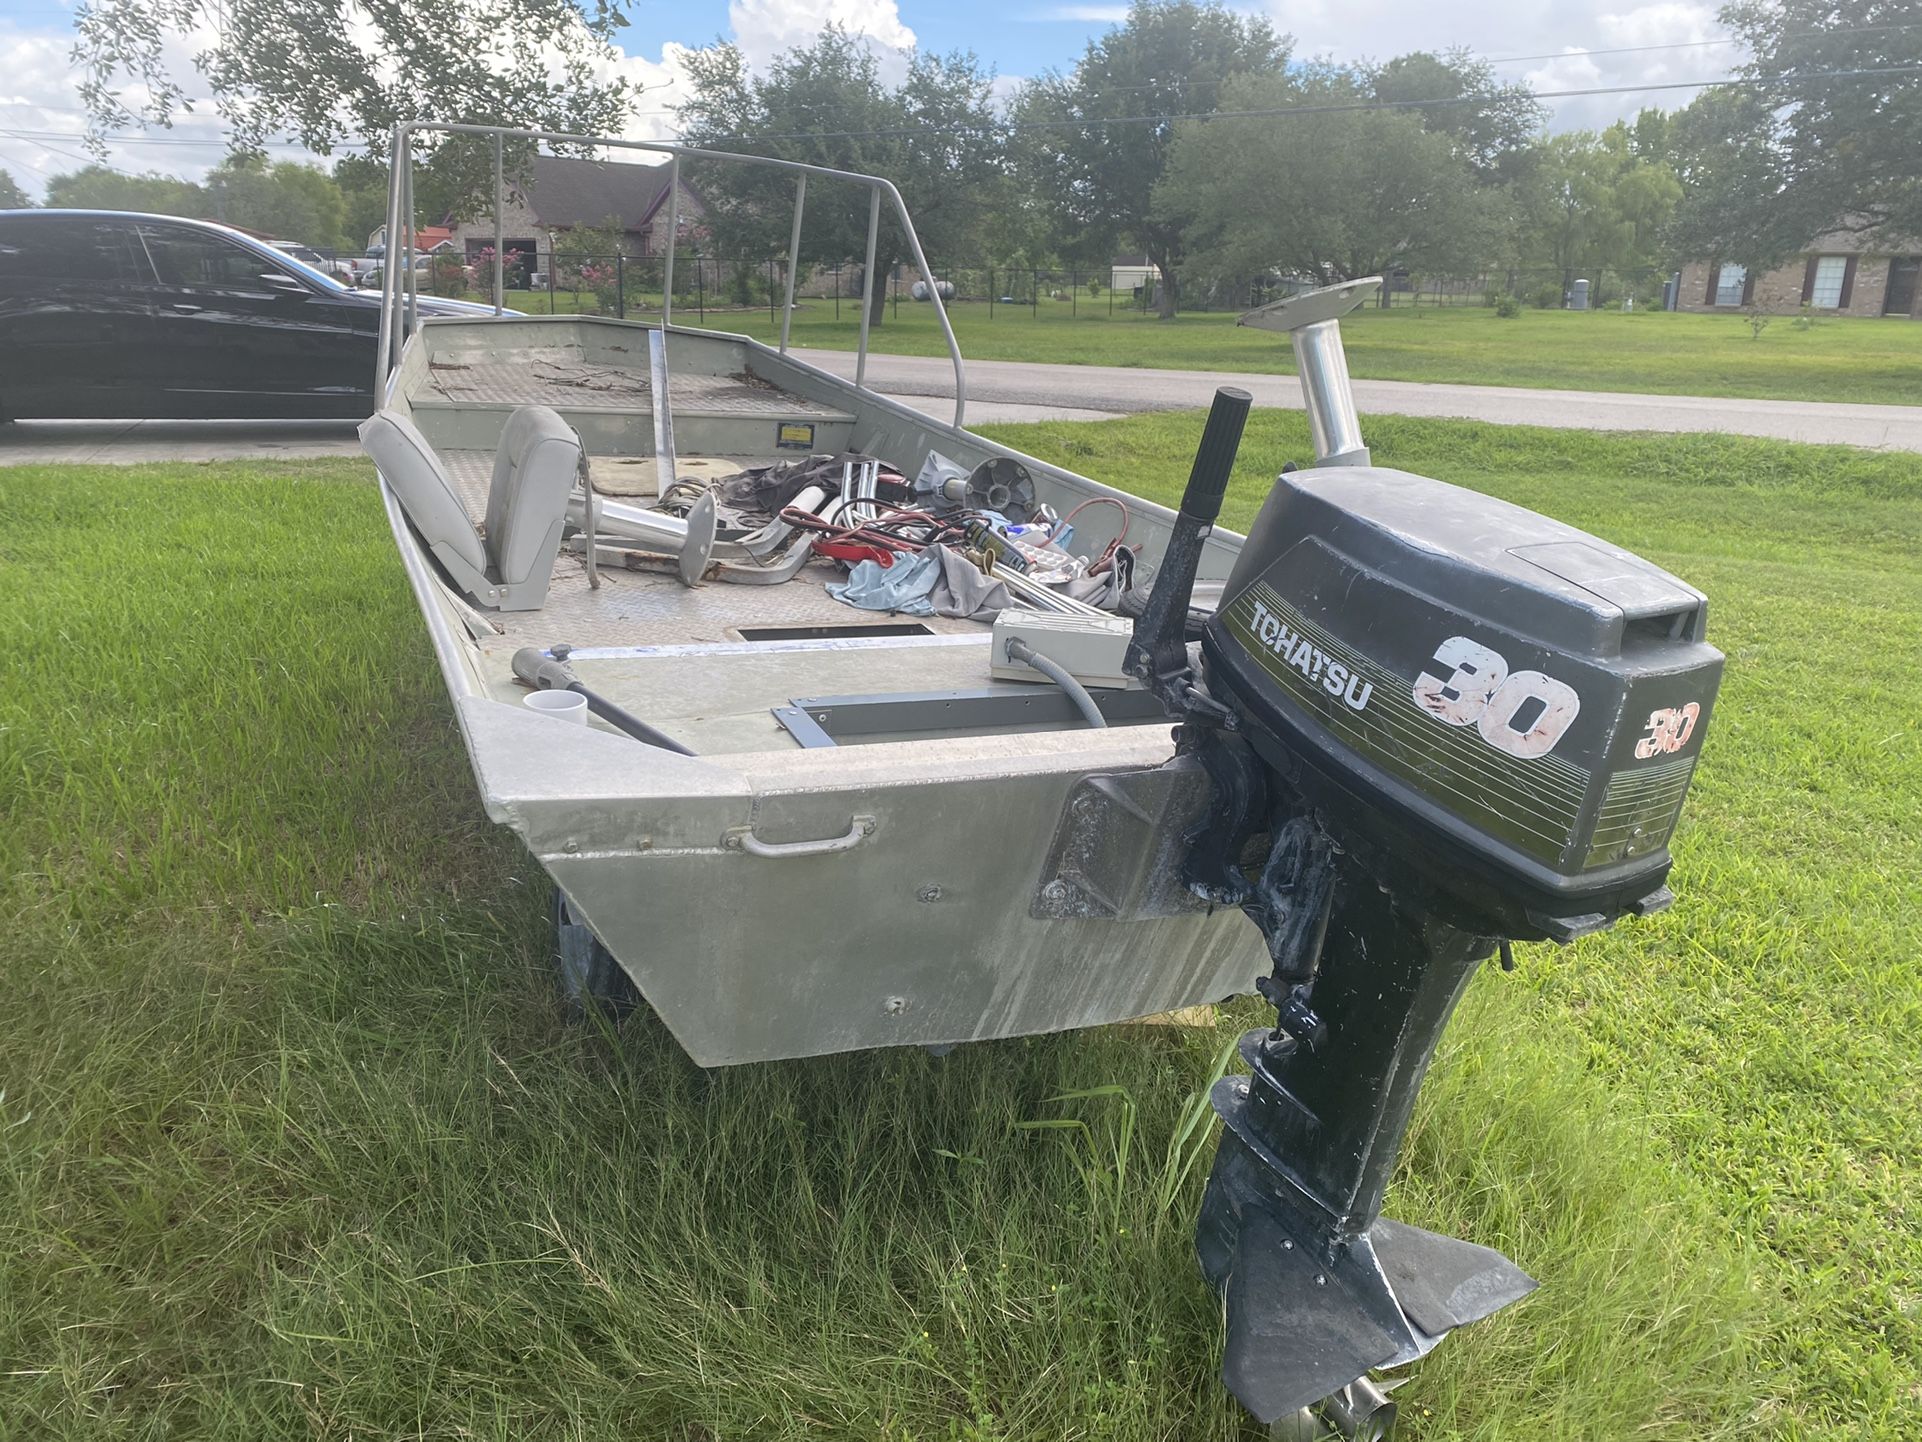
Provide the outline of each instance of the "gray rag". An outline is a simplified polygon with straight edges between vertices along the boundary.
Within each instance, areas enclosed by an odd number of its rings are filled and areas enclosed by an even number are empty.
[[[915,555],[898,557],[890,567],[868,559],[853,566],[845,583],[829,583],[825,589],[836,599],[860,609],[920,616],[933,615],[988,620],[1013,604],[1005,585],[984,575],[972,562],[944,546],[934,545]]]

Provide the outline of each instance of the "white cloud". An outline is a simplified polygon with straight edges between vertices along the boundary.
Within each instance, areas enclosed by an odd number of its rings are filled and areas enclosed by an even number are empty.
[[[1121,24],[1130,14],[1126,5],[1083,4],[1051,7],[1021,18],[1034,22],[1074,22],[1098,24]]]
[[[152,171],[198,179],[225,155],[224,126],[204,100],[194,112],[177,115],[173,127],[110,142],[103,161],[86,150],[82,136],[87,124],[71,59],[73,37],[67,29],[25,27],[0,19],[0,151],[0,163],[27,192],[39,197],[51,176],[97,162],[135,174]],[[193,76],[192,55],[200,41],[184,38],[169,43],[167,57],[177,75]],[[143,87],[129,86],[124,93],[129,106],[138,105],[147,97]],[[274,154],[298,157],[306,153],[296,145],[274,147]]]
[[[855,33],[870,38],[882,52],[910,49],[916,44],[915,33],[902,21],[896,0],[730,0],[728,14],[733,38],[752,65],[763,65],[788,49],[808,45],[830,23]]]
[[[1520,77],[1532,90],[1547,91],[1635,86],[1656,87],[1725,76],[1742,54],[1737,46],[1718,42],[1726,33],[1709,5],[1657,2],[1629,11],[1597,14],[1590,50],[1624,52],[1588,54],[1573,48],[1563,57],[1536,63]],[[1554,102],[1557,129],[1597,128],[1649,105],[1673,109],[1686,104],[1699,91],[1692,89],[1649,89],[1609,95],[1576,97]]]
[[[1719,77],[1728,74],[1740,53],[1735,46],[1696,44],[1728,34],[1716,19],[1716,4],[1672,0],[1619,9],[1604,0],[1549,0],[1528,6],[1494,7],[1457,0],[1267,0],[1267,13],[1278,28],[1296,35],[1298,55],[1381,59],[1416,49],[1441,50],[1459,45],[1495,59],[1497,74],[1537,91],[1642,86]],[[1694,90],[1652,90],[1550,102],[1552,130],[1601,126],[1650,104],[1672,109],[1687,103]],[[1678,47],[1609,54],[1583,53],[1644,46]],[[1502,64],[1501,56],[1559,56],[1555,58]]]
[[[1725,76],[1740,56],[1734,46],[1700,44],[1613,54],[1584,53],[1715,40],[1725,33],[1715,18],[1715,0],[1537,0],[1529,6],[1493,7],[1474,0],[1253,0],[1298,41],[1297,54],[1351,60],[1462,45],[1494,57],[1546,55],[1556,57],[1496,65],[1499,74],[1544,91],[1650,85]],[[36,196],[51,175],[89,162],[78,136],[86,125],[70,60],[72,31],[60,22],[35,27],[0,17],[0,164]],[[731,0],[728,15],[733,36],[752,64],[763,65],[788,47],[808,43],[831,21],[869,38],[891,79],[916,39],[896,0]],[[112,142],[107,162],[131,173],[157,170],[198,179],[224,155],[221,121],[204,104],[198,113],[181,116],[173,129]],[[657,57],[625,56],[607,60],[603,72],[628,79],[643,89],[624,133],[632,139],[667,140],[676,132],[672,106],[684,96],[686,47],[669,43]],[[1687,102],[1690,90],[1651,90],[1554,102],[1554,129],[1598,126],[1650,104],[1671,108]],[[1104,26],[1126,16],[1119,4],[1071,2],[1035,8],[1029,19]],[[191,41],[170,46],[176,75],[193,76]],[[276,146],[275,154],[300,156],[298,146]]]

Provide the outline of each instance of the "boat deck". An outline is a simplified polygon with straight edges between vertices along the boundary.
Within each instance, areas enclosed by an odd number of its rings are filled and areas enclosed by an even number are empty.
[[[653,391],[647,370],[624,365],[591,363],[556,351],[510,360],[435,359],[430,365],[425,386],[412,399],[416,408],[444,405],[545,405],[559,409],[612,408],[624,411],[650,411]],[[852,419],[847,413],[797,395],[745,371],[724,375],[675,372],[668,387],[675,417],[686,415],[819,419]]]
[[[491,695],[516,703],[522,694],[511,679],[511,656],[522,646],[577,648],[576,671],[587,684],[704,754],[791,748],[799,745],[772,714],[796,699],[832,695],[971,690],[989,686],[989,624],[939,616],[909,617],[857,610],[831,598],[825,584],[846,578],[841,566],[811,562],[789,581],[763,586],[711,582],[689,589],[671,574],[630,570],[603,560],[600,590],[590,589],[583,557],[564,552],[557,558],[547,602],[538,612],[486,612],[498,633],[479,637],[482,667]],[[443,461],[473,519],[483,518],[495,456],[478,450],[442,452]],[[890,633],[852,637],[810,634],[889,627]]]

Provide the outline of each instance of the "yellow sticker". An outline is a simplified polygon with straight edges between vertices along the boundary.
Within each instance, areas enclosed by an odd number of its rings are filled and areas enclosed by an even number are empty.
[[[813,423],[783,422],[778,425],[777,448],[812,450],[814,446],[816,429]]]

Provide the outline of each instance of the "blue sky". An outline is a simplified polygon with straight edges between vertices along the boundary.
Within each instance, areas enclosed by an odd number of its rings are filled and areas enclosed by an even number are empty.
[[[1263,15],[1296,39],[1296,54],[1350,61],[1462,44],[1496,60],[1500,75],[1541,91],[1651,85],[1724,76],[1739,57],[1716,18],[1714,0],[1244,0],[1239,7]],[[682,53],[723,38],[736,41],[754,64],[813,37],[829,19],[870,37],[883,52],[911,45],[939,51],[969,48],[1009,83],[1072,64],[1091,38],[1111,27],[1126,11],[1111,0],[714,0],[630,0],[630,24],[620,37],[626,57],[609,68],[650,89],[627,128],[630,138],[671,139],[674,80]],[[77,137],[85,122],[70,61],[72,0],[0,0],[0,166],[36,195],[49,176],[87,162]],[[223,149],[218,118],[202,113],[161,136],[127,135],[110,146],[108,163],[135,173],[158,169],[196,179],[220,159]],[[1681,105],[1692,91],[1645,91],[1553,103],[1551,129],[1601,126],[1646,104]],[[192,83],[191,45],[177,44],[176,72]],[[276,153],[298,158],[290,145]]]
[[[1465,46],[1495,60],[1501,76],[1543,91],[1657,84],[1721,76],[1739,56],[1732,45],[1711,43],[1726,33],[1715,17],[1714,0],[1528,0],[1507,4],[1476,0],[1243,0],[1235,7],[1266,16],[1278,30],[1295,38],[1295,54],[1347,61],[1385,58],[1411,50]],[[683,5],[636,5],[622,43],[634,60],[636,77],[660,83],[671,75],[673,47],[705,44],[717,37],[733,39],[757,62],[809,37],[829,18],[871,36],[882,46],[913,44],[932,50],[970,49],[1009,82],[1072,65],[1089,41],[1125,17],[1125,6],[1104,0],[833,0],[691,0]],[[1691,91],[1652,92],[1573,99],[1551,105],[1554,129],[1601,125],[1650,103],[1680,105]],[[657,92],[657,106],[673,93],[670,87]]]
[[[1126,13],[1123,5],[1033,5],[1014,0],[984,0],[978,4],[915,4],[910,0],[898,6],[902,21],[913,30],[921,47],[940,52],[969,49],[1003,75],[1026,76],[1053,66],[1070,66],[1091,37],[1111,28],[1112,18]],[[630,54],[658,57],[668,42],[694,46],[732,34],[726,0],[689,0],[675,5],[648,4],[631,12],[623,46]]]

